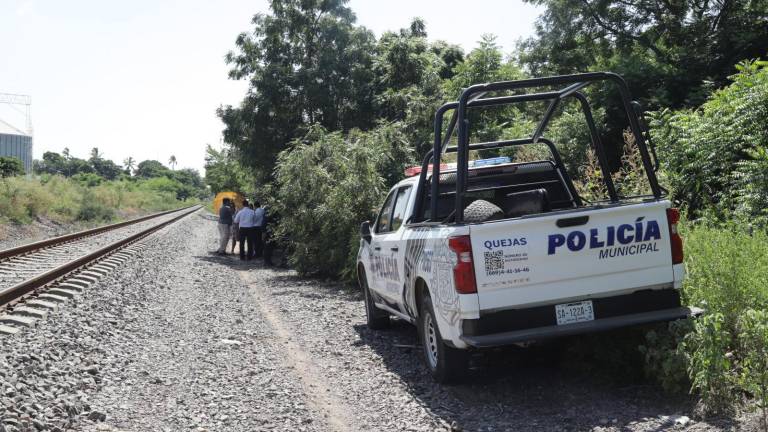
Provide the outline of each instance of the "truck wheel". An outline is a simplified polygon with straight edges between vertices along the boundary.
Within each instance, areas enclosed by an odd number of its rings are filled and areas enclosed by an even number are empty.
[[[457,382],[466,375],[468,367],[469,357],[468,351],[454,348],[446,345],[441,337],[436,320],[431,298],[425,294],[421,304],[421,311],[418,323],[418,329],[426,364],[435,380],[440,383],[448,383]]]
[[[390,318],[388,313],[377,308],[374,304],[373,299],[368,286],[365,271],[360,269],[359,282],[361,290],[364,292],[364,297],[367,322],[368,327],[373,330],[385,329],[385,328],[389,327],[390,322]]]

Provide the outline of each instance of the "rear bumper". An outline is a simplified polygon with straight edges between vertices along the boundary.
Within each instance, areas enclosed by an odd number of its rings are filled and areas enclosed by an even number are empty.
[[[669,321],[694,316],[701,313],[701,309],[681,307],[677,290],[663,289],[664,290],[642,291],[627,295],[592,299],[595,312],[595,320],[565,325],[556,325],[554,305],[523,309],[514,309],[488,314],[476,320],[463,320],[461,340],[470,346],[479,348],[499,346],[578,334],[603,331],[624,327],[656,322]]]

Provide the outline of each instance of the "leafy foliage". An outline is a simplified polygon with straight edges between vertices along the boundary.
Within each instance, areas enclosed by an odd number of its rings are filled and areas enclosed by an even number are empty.
[[[688,370],[689,358],[682,343],[687,335],[693,330],[693,322],[688,320],[680,320],[658,325],[645,333],[645,339],[638,348],[645,361],[644,370],[646,377],[658,382],[665,391],[672,393],[682,393],[691,389],[691,384],[688,378]]]
[[[212,193],[214,194],[224,191],[245,192],[248,188],[249,180],[245,170],[236,157],[234,157],[232,150],[227,148],[218,151],[208,144],[206,148],[205,167],[205,182],[210,188]]]
[[[695,226],[689,222],[680,226],[685,243],[687,277],[682,288],[683,303],[703,307],[707,315],[698,319],[694,327],[672,324],[666,329],[658,329],[648,333],[641,349],[646,359],[646,373],[657,380],[669,391],[681,391],[690,384],[692,389],[702,396],[703,407],[706,412],[719,413],[731,411],[745,392],[762,400],[764,393],[760,393],[760,374],[755,372],[764,350],[759,346],[760,330],[765,315],[750,310],[764,311],[768,304],[768,234],[761,230],[746,232],[744,224],[732,222],[723,227]]]
[[[749,309],[742,314],[739,321],[740,332],[739,337],[741,352],[745,354],[741,360],[739,382],[744,389],[756,398],[758,407],[762,410],[763,429],[768,429],[768,312],[764,310],[757,310]]]
[[[700,109],[675,111],[663,110],[654,114],[652,121],[652,136],[660,146],[661,159],[675,197],[687,204],[690,216],[699,216],[704,209],[714,211],[717,217],[724,218],[732,213],[749,218],[760,224],[768,222],[766,210],[768,202],[768,182],[766,178],[768,139],[768,72],[763,62],[748,62],[740,65],[740,72],[732,77],[732,84],[714,93]]]
[[[707,412],[716,413],[727,413],[731,411],[735,397],[735,388],[736,378],[734,374],[733,354],[731,352],[731,340],[725,328],[725,318],[722,313],[714,312],[698,319],[695,324],[695,331],[687,335],[684,342],[685,349],[690,352],[689,369],[693,389],[699,390],[704,405]]]
[[[761,57],[768,54],[768,0],[737,0],[725,2],[687,0],[671,2],[648,1],[592,0],[527,0],[546,9],[536,24],[536,36],[524,41],[520,48],[521,61],[536,75],[562,74],[595,70],[609,70],[622,74],[632,86],[633,94],[650,107],[668,107],[675,108],[700,105],[713,86],[718,87],[726,84],[734,64],[743,59]]]
[[[146,186],[141,182],[124,180],[114,181],[101,180],[98,185],[88,185],[73,178],[44,175],[37,178],[16,177],[0,179],[0,221],[12,221],[18,223],[27,223],[39,217],[43,217],[62,222],[99,222],[114,219],[119,215],[123,217],[130,216],[140,212],[165,210],[181,206],[182,202],[177,200],[175,192],[162,191]],[[92,173],[85,175],[96,176]]]
[[[17,158],[13,157],[0,157],[0,178],[11,177],[25,174],[24,173],[24,168],[21,160]]]
[[[328,276],[341,276],[347,280],[353,277],[359,236],[358,229],[360,221],[370,218],[386,189],[385,176],[392,176],[410,161],[410,153],[399,124],[384,124],[370,132],[353,131],[346,137],[340,132],[328,132],[319,125],[312,127],[304,137],[291,143],[291,148],[280,153],[275,174],[276,183],[274,209],[282,217],[277,236],[288,237],[294,249],[290,260],[300,273]]]
[[[155,160],[146,160],[139,163],[137,167],[135,172],[135,176],[141,178],[146,178],[169,177],[171,170],[164,165],[160,162]]]
[[[92,148],[88,161],[73,157],[67,148],[62,154],[51,152],[45,152],[42,161],[35,161],[35,170],[38,174],[49,175],[61,175],[65,177],[69,177],[84,186],[92,188],[111,181],[126,180],[130,181],[149,180],[159,178],[163,178],[168,181],[159,181],[164,185],[171,185],[177,199],[182,200],[193,197],[203,199],[207,197],[209,193],[202,179],[197,171],[188,168],[175,171],[168,168],[158,161],[150,160],[143,161],[137,165],[135,160],[131,156],[125,160],[126,169],[105,158],[98,148]],[[131,176],[132,171],[136,176]],[[167,187],[163,190],[168,191]]]
[[[268,177],[271,172],[276,156],[290,140],[303,134],[309,125],[316,123],[330,130],[348,130],[354,127],[368,127],[372,125],[373,94],[372,55],[374,51],[374,35],[366,29],[354,26],[355,16],[346,5],[347,0],[271,0],[271,14],[257,14],[253,19],[253,32],[240,34],[236,40],[237,51],[228,54],[227,61],[232,67],[230,78],[250,80],[250,91],[239,107],[227,106],[219,109],[219,115],[225,123],[224,139],[236,149],[243,158],[244,165],[257,169],[260,175]]]
[[[768,0],[703,1],[691,0],[673,1],[573,0],[526,0],[546,8],[536,24],[536,35],[519,44],[517,58],[534,77],[604,70],[618,73],[625,78],[634,97],[650,110],[689,108],[699,106],[713,89],[726,85],[736,63],[747,58],[758,58],[768,55]],[[618,92],[610,86],[588,89],[589,97],[598,106],[606,106],[604,143],[613,170],[621,153],[622,130],[626,128],[626,116],[621,107]]]

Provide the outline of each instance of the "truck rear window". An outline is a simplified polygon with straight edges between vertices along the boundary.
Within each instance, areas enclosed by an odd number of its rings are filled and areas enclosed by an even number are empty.
[[[466,198],[467,205],[478,198],[487,201],[499,207],[509,217],[519,216],[521,206],[527,206],[531,208],[540,208],[545,211],[573,208],[577,206],[578,202],[574,192],[568,184],[565,177],[551,161],[537,161],[518,164],[510,164],[470,170]],[[431,178],[427,185],[425,198],[423,220],[443,220],[449,217],[454,209],[456,172],[448,172],[440,175],[440,181],[437,218],[431,216]]]

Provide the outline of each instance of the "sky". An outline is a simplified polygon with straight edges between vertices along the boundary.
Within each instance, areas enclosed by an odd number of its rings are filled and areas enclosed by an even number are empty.
[[[223,125],[215,115],[216,107],[239,103],[248,87],[246,82],[229,80],[223,57],[233,46],[238,34],[251,28],[250,20],[255,13],[268,11],[267,0],[143,0],[121,1],[85,0],[0,0],[0,93],[26,94],[32,97],[31,115],[34,132],[34,156],[39,159],[45,151],[61,152],[66,146],[74,156],[87,158],[92,148],[98,147],[105,157],[120,163],[129,156],[137,160],[155,159],[167,164],[171,155],[177,156],[178,168],[191,167],[203,171],[206,143],[220,148]],[[430,40],[442,39],[470,50],[485,32],[497,35],[497,43],[510,52],[518,39],[530,36],[540,10],[519,0],[478,0],[470,3],[460,0],[350,0],[349,5],[358,16],[358,22],[377,33],[406,27],[416,15],[425,19]],[[24,117],[18,112],[0,104],[0,118],[21,129],[25,128]]]

